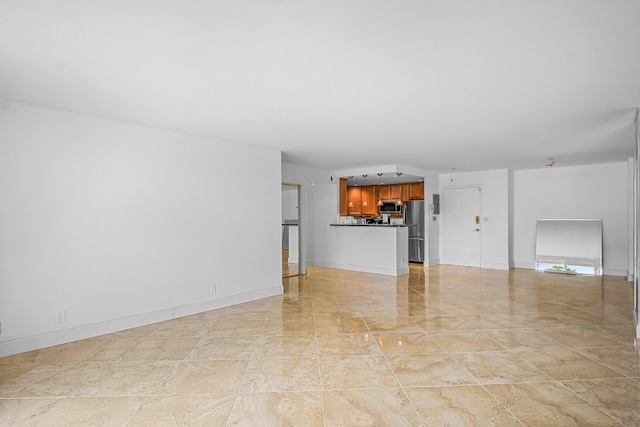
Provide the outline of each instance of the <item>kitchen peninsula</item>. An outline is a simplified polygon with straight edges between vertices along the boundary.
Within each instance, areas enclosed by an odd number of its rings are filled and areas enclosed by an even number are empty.
[[[409,273],[408,260],[408,227],[404,225],[384,224],[330,224],[331,239],[338,259],[341,260],[339,265],[333,266],[335,268],[388,275],[397,276]]]

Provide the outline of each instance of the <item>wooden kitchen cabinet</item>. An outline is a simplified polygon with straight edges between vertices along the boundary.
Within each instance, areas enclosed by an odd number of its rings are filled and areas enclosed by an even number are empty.
[[[339,191],[339,216],[348,216],[347,204],[348,206],[347,178],[340,178]]]
[[[401,199],[402,201],[413,200],[424,200],[424,182],[417,182],[400,184],[370,185],[360,187],[352,186],[347,186],[347,178],[340,178],[339,195],[339,216],[357,215],[378,216],[378,208],[377,204],[378,200],[386,200]]]
[[[410,199],[415,200],[424,200],[424,182],[415,182],[410,184],[410,193],[409,195]]]
[[[385,200],[389,199],[390,197],[390,185],[380,185],[379,188],[379,195],[380,199]]]
[[[410,200],[410,184],[402,184],[402,198],[403,202],[409,200]]]
[[[393,184],[391,185],[380,185],[380,198],[383,200],[398,199],[402,199],[402,184]]]
[[[347,209],[348,215],[362,215],[362,187],[348,187],[348,202]]]
[[[361,186],[362,202],[362,215],[377,215],[378,212],[376,192],[376,186]]]
[[[394,185],[390,185],[390,199],[401,199],[402,197],[402,185],[400,184],[396,184]]]

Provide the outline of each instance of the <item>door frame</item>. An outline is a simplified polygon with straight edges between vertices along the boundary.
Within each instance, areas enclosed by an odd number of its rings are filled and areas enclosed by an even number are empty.
[[[305,259],[303,255],[303,247],[304,247],[302,239],[303,239],[302,226],[303,226],[302,215],[303,208],[301,194],[301,184],[294,183],[288,182],[281,182],[281,186],[289,186],[296,187],[297,207],[297,215],[298,225],[297,229],[298,235],[298,272],[296,275],[288,276],[289,277],[293,277],[307,274],[306,273],[306,264]]]
[[[457,185],[455,186],[451,185],[443,187],[443,199],[441,202],[442,205],[447,203],[446,196],[447,190],[464,189],[472,189],[477,188],[480,193],[479,212],[480,220],[479,229],[480,227],[479,246],[479,268],[482,268],[483,264],[483,213],[483,188],[482,184],[471,184],[467,185]],[[446,215],[442,215],[442,253],[443,263],[447,265],[446,246],[446,224],[447,220]],[[441,213],[443,213],[442,206],[441,207]]]

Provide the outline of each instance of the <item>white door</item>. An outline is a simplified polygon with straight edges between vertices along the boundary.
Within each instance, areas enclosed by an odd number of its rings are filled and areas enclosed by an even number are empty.
[[[481,187],[445,188],[441,209],[443,218],[444,238],[444,263],[453,265],[481,267]]]

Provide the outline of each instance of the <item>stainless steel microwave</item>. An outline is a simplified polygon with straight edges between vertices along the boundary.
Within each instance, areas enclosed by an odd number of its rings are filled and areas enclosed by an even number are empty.
[[[382,205],[379,206],[379,214],[401,214],[403,205],[402,205],[400,200],[382,200]]]

